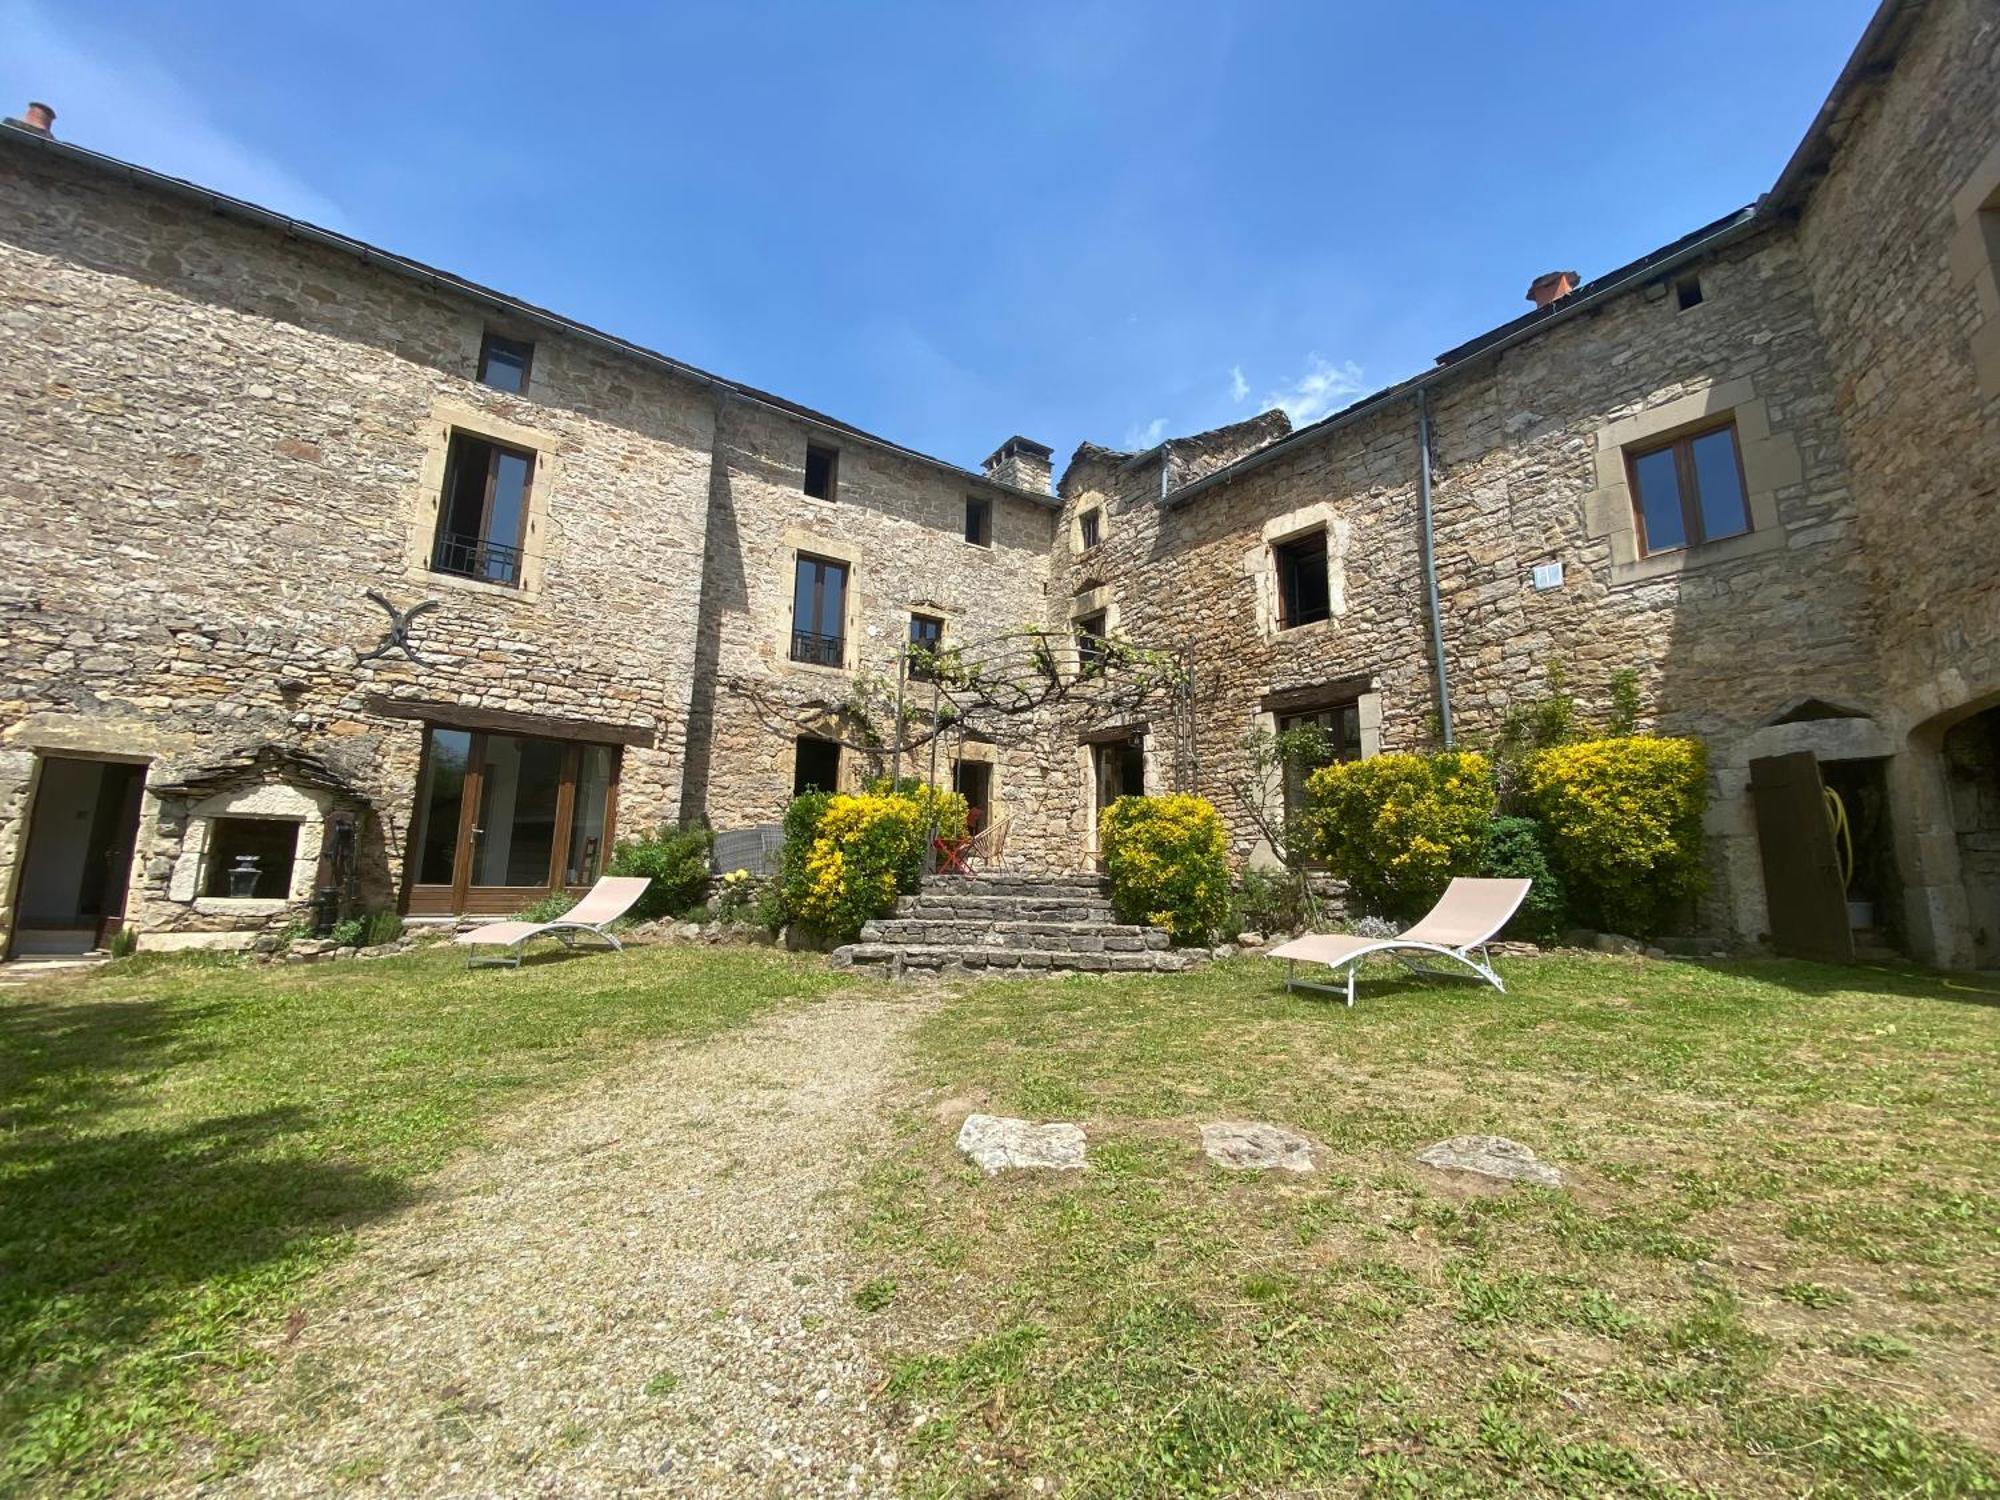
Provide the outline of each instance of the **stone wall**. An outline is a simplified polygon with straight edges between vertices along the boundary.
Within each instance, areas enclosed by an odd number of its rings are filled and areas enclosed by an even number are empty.
[[[0,175],[0,292],[11,351],[0,376],[0,695],[0,868],[13,870],[35,750],[153,757],[152,779],[175,776],[245,745],[282,741],[317,753],[366,793],[380,818],[368,897],[386,901],[400,872],[422,731],[414,720],[377,711],[380,700],[408,699],[621,725],[651,742],[627,752],[620,811],[631,822],[670,815],[679,807],[682,735],[693,664],[714,407],[703,390],[556,338],[538,338],[532,388],[523,398],[472,381],[484,321],[475,307],[368,269],[358,262],[11,151]],[[537,448],[539,591],[447,578],[424,569],[446,426],[480,426]],[[131,913],[145,927],[178,850],[160,847],[158,805],[148,802]],[[367,589],[404,606],[439,599],[412,632],[421,665],[396,657],[361,663],[389,623]]]
[[[1738,742],[1805,696],[1868,701],[1876,692],[1876,662],[1867,648],[1868,580],[1847,533],[1853,517],[1827,367],[1793,240],[1770,233],[1699,266],[1704,300],[1685,312],[1662,286],[1620,298],[1443,382],[1432,396],[1436,557],[1455,726],[1464,744],[1490,739],[1509,707],[1545,693],[1551,663],[1561,663],[1587,717],[1604,714],[1614,673],[1637,670],[1652,724],[1707,739],[1715,756],[1716,905],[1708,921],[1746,938],[1762,930],[1761,894]],[[1107,576],[1122,631],[1147,644],[1186,643],[1196,664],[1198,781],[1230,819],[1240,853],[1251,854],[1255,831],[1242,805],[1245,735],[1272,722],[1264,701],[1290,691],[1345,682],[1380,705],[1371,749],[1433,745],[1438,731],[1419,540],[1417,416],[1413,399],[1384,402],[1184,499],[1158,502],[1158,463],[1088,452],[1064,479],[1068,506],[1105,504],[1112,520],[1100,557],[1070,565]],[[1767,495],[1772,515],[1752,545],[1693,549],[1667,572],[1653,559],[1623,561],[1603,514],[1606,489],[1622,484],[1622,445],[1733,412],[1753,493]],[[1317,526],[1326,528],[1332,616],[1325,622],[1279,629],[1272,545]],[[1535,590],[1531,569],[1549,561],[1564,565],[1560,588]]]
[[[779,409],[733,401],[724,407],[709,503],[709,538],[699,632],[701,662],[696,703],[697,730],[684,807],[723,828],[776,822],[793,793],[795,738],[804,733],[844,741],[843,784],[851,786],[890,770],[890,756],[862,750],[872,739],[888,742],[898,664],[914,612],[944,620],[944,644],[978,644],[1041,616],[1055,521],[1053,504],[1043,504],[878,450],[852,445]],[[801,552],[849,565],[845,669],[793,662],[790,652],[795,561]],[[992,750],[994,815],[1012,815],[1017,856],[1036,862],[1053,854],[1043,815],[1043,740],[1024,726]],[[838,483],[831,501],[804,494],[803,471],[807,440],[839,447]],[[992,503],[991,546],[965,541],[965,500],[976,493]],[[928,775],[931,755],[926,746],[904,773]],[[950,754],[939,754],[938,779],[949,785]],[[910,694],[928,702],[928,689],[913,683]]]
[[[1798,233],[1831,365],[1829,390],[1852,462],[1854,557],[1872,576],[1879,693],[1867,706],[1890,733],[1909,930],[1919,954],[1944,962],[1992,964],[2000,952],[2000,930],[1975,943],[1980,924],[1969,922],[1942,736],[1953,723],[2000,698],[2000,285],[2000,14],[1983,0],[1936,0],[1921,9],[1891,73],[1870,89],[1805,206]]]

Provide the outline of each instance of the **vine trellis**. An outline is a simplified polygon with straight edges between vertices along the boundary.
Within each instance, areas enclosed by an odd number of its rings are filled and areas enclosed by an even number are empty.
[[[763,678],[725,677],[722,686],[751,704],[772,731],[828,738],[875,761],[896,778],[915,775],[937,785],[941,748],[948,774],[953,751],[972,739],[999,744],[1031,742],[1069,725],[1111,730],[1146,719],[1149,728],[1171,740],[1175,782],[1185,788],[1195,779],[1194,674],[1190,650],[1145,647],[1115,636],[1072,636],[1051,627],[1028,626],[932,649],[912,642],[899,645],[883,670],[860,669],[844,699],[800,697]]]

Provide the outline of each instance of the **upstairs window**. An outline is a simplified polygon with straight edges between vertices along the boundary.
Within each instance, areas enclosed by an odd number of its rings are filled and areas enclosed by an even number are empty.
[[[1079,534],[1082,548],[1086,550],[1096,547],[1101,542],[1101,525],[1102,517],[1100,509],[1094,507],[1081,513],[1079,517]]]
[[[796,560],[790,658],[794,661],[837,668],[844,666],[844,628],[848,570],[847,564],[800,554]]]
[[[966,542],[983,547],[991,546],[991,501],[985,498],[968,496],[965,501],[964,538]]]
[[[1327,569],[1326,532],[1322,529],[1277,545],[1273,550],[1277,575],[1280,629],[1290,629],[1328,619],[1330,615],[1330,594]]]
[[[1699,276],[1689,275],[1676,282],[1674,288],[1677,310],[1687,311],[1701,304],[1705,298]]]
[[[479,357],[478,382],[498,390],[519,394],[527,391],[534,347],[532,343],[512,339],[489,332],[484,336]]]
[[[1105,667],[1107,614],[1102,611],[1075,621],[1073,626],[1078,658],[1079,675],[1086,678],[1101,675]]]
[[[1751,529],[1735,429],[1732,423],[1628,454],[1633,495],[1639,519],[1641,552],[1649,555],[1678,550],[1743,534]]]
[[[910,617],[909,640],[912,651],[910,675],[920,680],[928,680],[932,674],[931,657],[940,650],[944,621],[939,618],[914,612]]]
[[[810,497],[831,502],[836,497],[837,473],[839,453],[837,449],[816,444],[807,444],[803,492]]]
[[[433,571],[513,587],[521,585],[521,563],[535,455],[459,431],[451,435],[430,566]]]

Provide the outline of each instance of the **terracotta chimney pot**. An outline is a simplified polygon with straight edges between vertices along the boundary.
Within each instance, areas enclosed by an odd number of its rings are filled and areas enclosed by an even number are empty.
[[[1579,285],[1579,277],[1575,271],[1553,271],[1537,277],[1531,284],[1526,296],[1538,308],[1543,308],[1568,295]]]
[[[44,102],[32,101],[26,106],[25,123],[32,129],[44,134],[51,134],[56,111]]]

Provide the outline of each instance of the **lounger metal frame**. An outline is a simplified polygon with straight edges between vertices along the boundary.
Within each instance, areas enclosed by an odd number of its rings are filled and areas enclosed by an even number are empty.
[[[1298,959],[1287,959],[1286,986],[1288,992],[1294,989],[1308,989],[1343,997],[1348,1007],[1354,1006],[1356,976],[1360,963],[1372,955],[1387,954],[1413,974],[1431,977],[1464,977],[1458,971],[1419,963],[1406,956],[1408,949],[1432,953],[1464,965],[1477,977],[1504,994],[1506,987],[1494,969],[1485,943],[1467,945],[1465,949],[1454,949],[1435,944],[1383,938],[1329,966],[1336,974],[1345,969],[1345,986],[1295,978]]]

